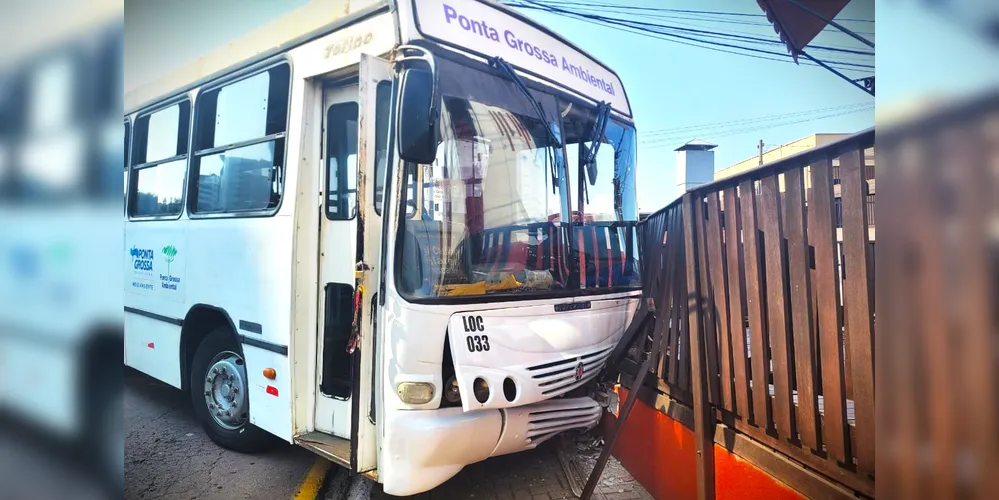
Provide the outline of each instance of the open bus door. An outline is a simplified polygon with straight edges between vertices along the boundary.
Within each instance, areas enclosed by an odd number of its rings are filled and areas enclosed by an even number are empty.
[[[375,264],[380,260],[381,210],[375,206],[382,199],[374,193],[382,185],[375,179],[384,178],[392,92],[390,63],[384,59],[362,54],[358,82],[325,87],[323,91],[323,213],[320,224],[320,316],[314,425],[316,432],[300,437],[298,443],[357,472],[370,472],[377,468],[377,437],[374,400],[375,351],[372,300],[379,279]]]
[[[389,142],[392,96],[392,64],[387,60],[366,54],[361,54],[359,88],[362,117],[358,124],[360,140],[359,213],[361,223],[357,237],[362,250],[355,268],[356,284],[361,291],[360,298],[359,336],[356,347],[362,353],[357,387],[359,388],[358,406],[355,412],[356,472],[368,472],[377,468],[378,438],[375,414],[378,394],[376,390],[377,348],[376,298],[380,276],[378,271],[382,248],[381,241],[383,219],[381,205],[384,199],[386,169],[388,164]]]

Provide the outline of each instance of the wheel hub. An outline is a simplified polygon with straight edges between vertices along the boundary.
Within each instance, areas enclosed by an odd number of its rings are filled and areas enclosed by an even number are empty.
[[[237,429],[246,423],[248,414],[246,375],[242,359],[237,354],[230,352],[223,352],[216,356],[210,364],[205,381],[204,391],[207,408],[213,419],[222,427],[231,430]]]

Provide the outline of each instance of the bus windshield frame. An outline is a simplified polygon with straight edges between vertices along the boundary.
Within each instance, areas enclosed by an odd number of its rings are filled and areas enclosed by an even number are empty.
[[[631,291],[640,288],[638,268],[635,131],[633,125],[614,116],[608,119],[597,156],[589,166],[581,165],[590,149],[598,108],[550,87],[531,82],[530,92],[542,109],[542,115],[510,78],[483,64],[463,64],[442,58],[438,62],[441,94],[440,134],[437,159],[433,165],[404,164],[403,185],[421,187],[403,190],[400,206],[408,209],[396,229],[395,285],[405,300],[422,303],[536,299]],[[563,142],[555,145],[547,127],[553,124]],[[587,171],[585,183],[578,176]]]

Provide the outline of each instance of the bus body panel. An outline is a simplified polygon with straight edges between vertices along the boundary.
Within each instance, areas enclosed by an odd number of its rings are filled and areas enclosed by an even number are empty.
[[[554,411],[564,399],[549,399],[507,408],[490,407],[466,412],[462,407],[442,408],[442,390],[436,391],[433,400],[423,405],[407,405],[395,394],[401,382],[428,382],[439,388],[445,387],[442,375],[445,337],[457,329],[449,326],[456,315],[483,315],[493,319],[511,316],[517,323],[523,309],[545,309],[552,311],[555,305],[566,303],[567,299],[547,299],[524,302],[495,302],[470,305],[421,305],[408,302],[391,289],[379,315],[379,338],[383,377],[377,388],[384,403],[379,409],[378,420],[383,431],[379,459],[379,480],[388,494],[403,496],[429,490],[457,474],[464,466],[494,456],[531,449],[541,442],[526,440],[524,433],[531,423],[531,411]],[[623,333],[622,327],[637,308],[640,291],[604,295],[592,301],[614,304],[616,308],[607,310],[607,317],[585,331],[599,340],[594,344],[613,346]],[[592,399],[580,398],[587,401],[575,402],[575,420],[568,421],[569,428],[592,427],[600,416],[599,408],[594,414]],[[563,361],[574,354],[553,348],[544,353],[535,353],[540,363]],[[503,371],[498,368],[488,374],[499,381],[491,384],[502,400],[502,382],[506,376],[518,376],[517,369]],[[457,344],[451,339],[452,353],[458,352],[465,340],[462,334]],[[587,335],[577,337],[578,345],[587,344]],[[387,280],[392,283],[394,266],[389,266]],[[621,318],[621,324],[613,324],[613,318]],[[456,326],[464,332],[460,318]],[[579,314],[579,321],[583,322],[586,314]],[[498,359],[494,366],[503,366]],[[469,440],[465,434],[476,436]],[[463,390],[462,401],[467,400]]]
[[[181,364],[180,344],[182,331],[181,326],[133,313],[125,313],[125,352],[127,359],[127,365],[170,385],[179,389],[183,387]]]
[[[287,352],[290,321],[292,217],[278,215],[274,217],[190,219],[185,216],[178,220],[133,222],[126,225],[125,276],[126,300],[126,346],[129,365],[179,388],[185,384],[182,378],[181,326],[194,306],[207,305],[222,312],[232,322],[233,332],[241,341],[249,379],[249,406],[281,410],[251,412],[251,422],[284,439],[291,440],[290,408],[291,404],[290,366],[286,354],[264,355],[265,365],[257,364],[258,356],[250,356],[248,342]],[[268,383],[259,379],[262,368],[274,368],[281,377]],[[275,387],[277,391],[268,392],[267,386]]]
[[[634,299],[571,301],[549,306],[536,305],[489,310],[472,310],[452,315],[449,322],[450,342],[463,408],[467,411],[490,408],[505,408],[530,404],[560,396],[592,380],[602,368],[622,336],[627,321],[634,313],[637,303]],[[485,380],[488,390],[487,400],[481,401],[472,391],[476,380]]]
[[[293,433],[291,415],[293,399],[295,395],[292,389],[291,371],[288,356],[283,354],[244,343],[242,348],[247,370],[250,404],[250,423],[290,442],[293,440]],[[263,374],[263,369],[272,368],[279,374],[275,380],[269,380]]]
[[[384,427],[393,430],[383,437],[379,468],[379,478],[386,494],[398,496],[406,496],[425,492],[441,484],[455,475],[465,466],[488,458],[496,447],[502,432],[503,416],[498,409],[467,413],[458,408],[389,412]]]
[[[321,164],[322,87],[309,80],[292,78],[292,114],[291,127],[299,129],[296,161],[290,164],[286,194],[294,188],[295,194],[295,224],[293,228],[293,295],[291,299],[291,333],[289,357],[292,362],[292,385],[294,393],[292,419],[293,435],[304,434],[314,430],[315,386],[317,371],[318,294],[319,232],[315,230],[320,224],[319,169],[315,166]],[[305,71],[293,56],[298,72]]]
[[[559,398],[513,408],[465,412],[460,408],[390,412],[386,426],[394,430],[384,437],[379,478],[387,494],[398,496],[406,496],[428,491],[454,476],[465,466],[492,457],[533,449],[564,430],[594,427],[600,420],[604,409],[589,397]],[[386,450],[393,450],[396,454],[388,454]]]

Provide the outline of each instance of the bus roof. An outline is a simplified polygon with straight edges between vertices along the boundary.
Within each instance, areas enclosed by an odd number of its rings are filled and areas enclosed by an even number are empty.
[[[126,114],[134,112],[159,100],[167,98],[179,92],[256,60],[266,58],[330,32],[340,27],[388,8],[389,0],[312,0],[307,4],[210,52],[154,81],[129,89],[125,89],[124,106]]]

